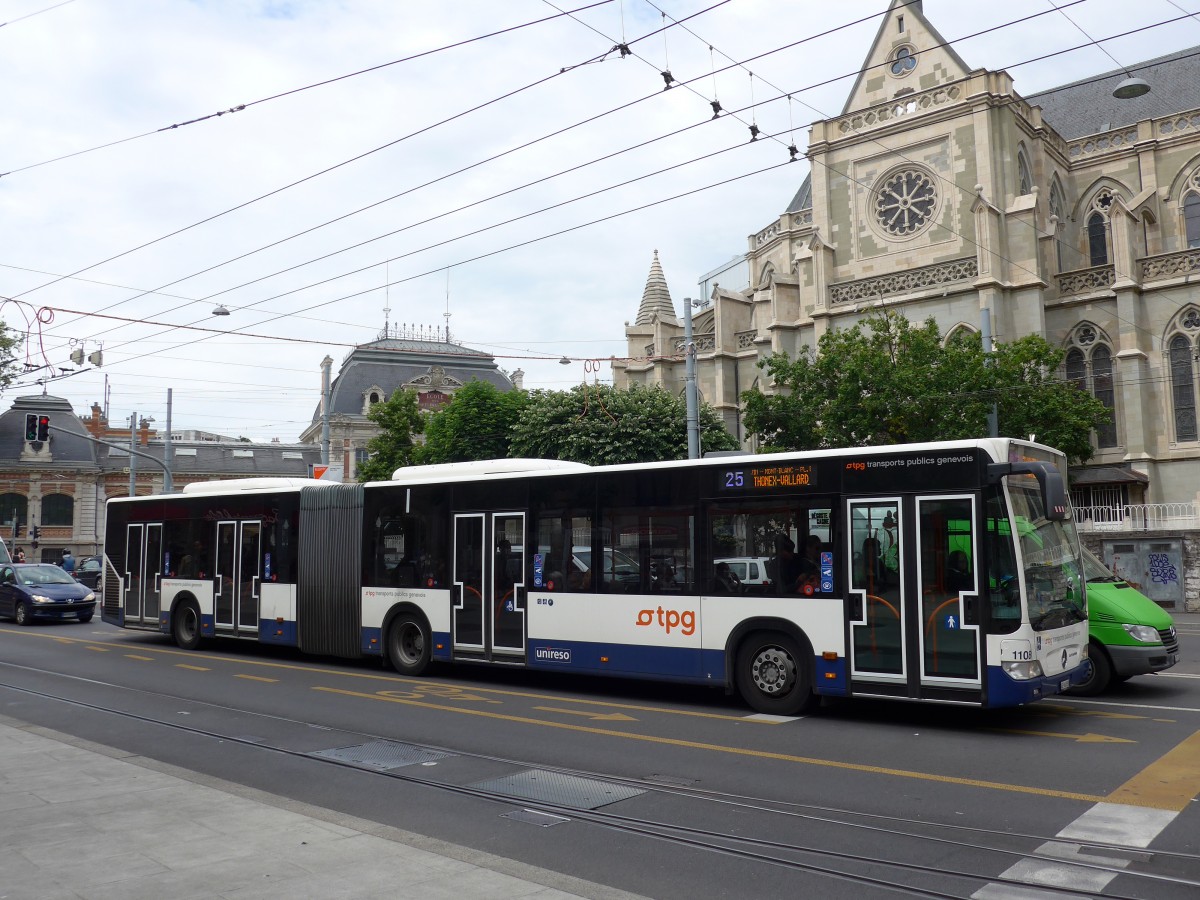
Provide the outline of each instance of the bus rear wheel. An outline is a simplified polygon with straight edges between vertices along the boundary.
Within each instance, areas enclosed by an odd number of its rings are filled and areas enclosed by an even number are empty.
[[[736,664],[736,683],[740,694],[750,707],[761,713],[776,715],[797,715],[811,708],[817,698],[812,692],[807,658],[795,640],[784,634],[769,632],[755,632],[745,638],[739,646]]]
[[[388,649],[389,660],[397,672],[404,675],[415,676],[422,674],[429,665],[432,647],[431,638],[427,628],[421,620],[410,614],[402,614],[394,620],[389,630]]]
[[[198,606],[192,601],[185,601],[177,607],[172,617],[172,635],[176,645],[185,650],[193,650],[199,647],[201,640],[201,621]]]

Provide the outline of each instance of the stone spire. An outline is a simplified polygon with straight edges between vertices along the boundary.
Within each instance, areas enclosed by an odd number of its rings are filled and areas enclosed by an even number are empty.
[[[649,325],[655,315],[662,321],[678,324],[674,307],[658,256],[656,249],[635,323],[637,325]]]

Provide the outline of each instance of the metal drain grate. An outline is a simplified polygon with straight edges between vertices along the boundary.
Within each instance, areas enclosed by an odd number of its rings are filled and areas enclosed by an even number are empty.
[[[519,798],[579,809],[594,809],[645,793],[643,790],[616,784],[543,770],[528,770],[517,774],[475,783],[471,787]]]
[[[357,764],[383,770],[392,769],[449,758],[453,755],[430,750],[403,743],[386,741],[374,741],[364,744],[312,752],[312,756]]]

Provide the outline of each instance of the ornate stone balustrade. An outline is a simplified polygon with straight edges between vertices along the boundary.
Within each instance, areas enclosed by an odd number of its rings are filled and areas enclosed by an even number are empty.
[[[1200,272],[1200,247],[1178,252],[1147,257],[1140,260],[1142,281],[1147,282],[1166,279]]]
[[[812,209],[803,209],[793,215],[792,222],[793,226],[802,227],[811,226],[813,223],[813,213]]]
[[[697,353],[706,352],[711,352],[715,350],[715,334],[705,334],[703,335],[694,335],[693,340],[696,346]],[[682,354],[685,350],[686,340],[681,337],[675,339],[674,343],[676,353]]]
[[[1069,142],[1067,151],[1069,158],[1073,160],[1109,151],[1132,147],[1138,137],[1138,130],[1136,126],[1120,128],[1103,134],[1088,136],[1080,140]]]
[[[1110,265],[1072,271],[1059,274],[1058,279],[1059,292],[1061,296],[1081,294],[1104,289],[1112,286],[1115,282],[1115,267]]]
[[[645,355],[650,358],[653,358],[655,355],[655,345],[653,343],[645,346]]]
[[[764,229],[756,235],[756,243],[759,247],[780,233],[780,224],[776,222]]]
[[[757,338],[757,330],[735,332],[736,345],[738,350],[742,350],[749,349],[753,347]]]
[[[829,287],[831,304],[876,300],[885,297],[899,295],[961,282],[977,277],[978,273],[977,261],[974,256],[885,275],[834,284]]]
[[[833,122],[833,127],[840,135],[847,135],[864,130],[881,126],[901,117],[927,111],[941,105],[958,100],[963,96],[963,85],[959,83],[945,85],[923,92],[901,96],[883,104],[850,114]]]
[[[1200,110],[1194,110],[1154,120],[1153,125],[1156,134],[1160,136],[1168,136],[1187,131],[1194,132],[1200,129]]]

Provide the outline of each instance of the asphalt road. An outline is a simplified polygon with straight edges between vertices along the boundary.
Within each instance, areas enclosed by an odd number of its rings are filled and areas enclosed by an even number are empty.
[[[158,635],[122,631],[100,623],[55,623],[24,628],[0,621],[0,714],[273,793],[652,897],[701,899],[781,892],[797,896],[872,898],[885,896],[1016,897],[1007,880],[1056,865],[1045,858],[1066,855],[1075,862],[1068,896],[1193,897],[1200,891],[1200,702],[1200,617],[1179,617],[1184,661],[1168,674],[1134,679],[1103,698],[1057,698],[1025,709],[992,711],[861,701],[835,702],[802,719],[760,717],[715,690],[596,679],[554,679],[513,670],[439,667],[429,678],[407,679],[374,664],[317,659],[271,648],[223,642],[185,653]]]

